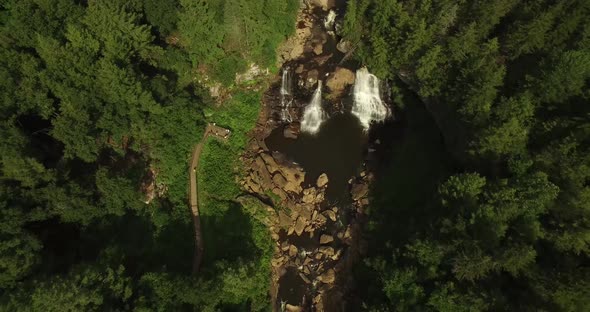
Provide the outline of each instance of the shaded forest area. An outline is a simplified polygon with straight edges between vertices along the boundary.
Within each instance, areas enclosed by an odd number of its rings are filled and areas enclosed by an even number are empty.
[[[235,73],[245,70],[252,61],[275,72],[276,46],[293,32],[299,0],[6,0],[0,1],[0,172],[0,311],[236,311],[267,310],[272,244],[256,202],[235,201],[240,194],[235,178],[247,131],[254,126],[260,101],[258,92],[239,90],[228,103],[216,108],[204,83],[213,80],[233,88]],[[347,39],[356,47],[355,57],[379,77],[390,80],[404,134],[396,137],[388,169],[378,173],[365,232],[369,254],[355,270],[360,311],[585,311],[590,301],[590,2],[583,0],[548,1],[501,0],[491,1],[459,0],[349,0],[343,28]],[[233,130],[229,143],[211,141],[204,147],[199,177],[206,251],[203,270],[198,276],[190,276],[194,244],[190,212],[187,203],[187,160],[207,121],[217,122]],[[146,205],[141,186],[154,177],[156,190],[162,194]]]
[[[235,161],[259,107],[259,95],[254,92],[234,97],[229,109],[216,109],[201,81],[215,80],[232,86],[235,75],[253,62],[273,69],[277,45],[293,31],[299,1],[267,0],[113,0],[109,1],[45,0],[6,0],[0,2],[0,89],[1,107],[0,260],[0,311],[102,311],[263,310],[268,306],[268,268],[266,252],[269,246],[258,223],[251,225],[254,230],[237,233],[209,233],[219,244],[243,244],[253,256],[216,254],[212,252],[202,274],[197,277],[190,275],[194,243],[189,209],[187,205],[188,163],[191,149],[201,136],[210,111],[236,132],[230,147]],[[254,218],[243,216],[242,207],[232,202],[231,214],[210,217],[210,229],[229,220],[232,227]],[[140,186],[154,176],[158,196],[147,205]],[[236,109],[245,122],[232,124],[222,115]],[[223,198],[207,203],[212,212],[225,211]],[[211,150],[217,143],[206,147],[204,170],[216,159]],[[247,281],[253,271],[262,279]]]
[[[369,257],[356,270],[362,310],[380,311],[586,311],[590,303],[590,2],[582,0],[552,1],[499,0],[495,1],[349,0],[345,24],[347,39],[358,46],[357,57],[382,78],[391,79],[407,132],[393,153],[390,168],[374,187],[366,239],[369,243]]]

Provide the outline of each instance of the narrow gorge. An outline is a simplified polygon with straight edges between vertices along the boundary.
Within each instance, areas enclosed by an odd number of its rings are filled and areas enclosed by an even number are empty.
[[[357,62],[346,60],[352,45],[341,38],[344,3],[310,1],[301,8],[298,17],[296,35],[288,40],[280,49],[282,67],[275,81],[264,95],[263,107],[246,153],[241,157],[248,171],[241,184],[251,194],[274,206],[270,226],[275,247],[272,265],[271,295],[273,311],[342,311],[351,300],[354,284],[351,270],[363,251],[364,245],[360,233],[364,220],[364,210],[369,202],[369,188],[373,175],[371,167],[379,150],[378,128],[392,116],[389,97],[381,91],[381,82]]]

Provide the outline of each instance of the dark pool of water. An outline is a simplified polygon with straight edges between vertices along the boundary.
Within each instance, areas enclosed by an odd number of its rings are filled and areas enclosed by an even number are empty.
[[[280,278],[279,283],[279,296],[280,300],[293,305],[299,305],[302,303],[304,295],[308,294],[308,286],[301,278],[298,273],[297,269],[293,267],[289,267],[284,275]]]
[[[267,138],[266,143],[270,150],[280,152],[285,155],[291,160],[301,165],[306,173],[305,185],[313,185],[321,173],[327,173],[329,180],[326,197],[330,203],[345,203],[349,202],[348,185],[348,180],[361,170],[364,157],[364,152],[367,141],[367,136],[364,132],[357,118],[350,113],[341,113],[330,117],[322,126],[319,133],[312,135],[301,133],[297,140],[284,138],[282,127],[275,129],[271,135]]]

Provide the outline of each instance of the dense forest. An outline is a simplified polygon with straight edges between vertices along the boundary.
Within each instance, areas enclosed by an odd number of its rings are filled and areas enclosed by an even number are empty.
[[[266,306],[268,265],[262,265],[269,246],[256,223],[246,232],[250,218],[234,207],[229,214],[222,197],[212,203],[211,222],[234,222],[242,232],[208,235],[217,238],[221,251],[209,253],[206,267],[198,277],[190,275],[193,246],[192,224],[187,202],[188,161],[192,147],[201,137],[213,102],[201,81],[212,80],[232,86],[236,72],[244,71],[251,61],[272,69],[277,45],[293,32],[298,1],[269,0],[261,1],[235,0],[115,0],[105,1],[47,0],[2,0],[0,4],[0,77],[1,110],[0,257],[0,311],[176,311],[186,309],[210,310],[231,307],[258,310]],[[222,120],[236,132],[231,144],[235,155],[219,161],[212,152],[203,156],[205,168],[211,163],[231,170],[244,136],[257,114],[259,94],[245,90],[241,96],[235,96],[228,110],[216,109],[218,120]],[[140,187],[154,177],[159,195],[147,205]],[[233,252],[223,252],[225,242],[243,246]]]
[[[273,250],[263,211],[254,201],[236,200],[242,194],[234,176],[239,173],[239,158],[259,114],[262,89],[240,84],[234,78],[254,63],[276,75],[277,46],[294,32],[300,0],[0,0],[0,26],[0,311],[269,311],[270,264]],[[590,4],[587,0],[436,0],[347,0],[342,30],[354,49],[353,60],[390,83],[395,115],[405,134],[390,136],[395,143],[384,170],[377,172],[363,233],[368,253],[355,268],[354,311],[586,311],[590,305]],[[203,149],[199,179],[206,247],[204,266],[197,275],[190,273],[194,247],[193,226],[187,200],[188,161],[208,122],[217,122],[233,131],[229,142],[209,141]],[[214,81],[233,94],[222,104],[211,97],[210,86]],[[146,199],[146,185],[153,185],[156,197]]]
[[[585,311],[590,303],[590,91],[590,1],[529,1],[509,0],[487,1],[398,1],[350,0],[344,26],[348,39],[358,46],[356,55],[381,77],[395,81],[394,91],[409,133],[392,154],[392,165],[375,186],[368,230],[369,256],[358,270],[359,290],[363,292],[363,309],[378,311],[392,310],[401,311],[429,310],[442,311]],[[432,118],[421,117],[422,103]]]

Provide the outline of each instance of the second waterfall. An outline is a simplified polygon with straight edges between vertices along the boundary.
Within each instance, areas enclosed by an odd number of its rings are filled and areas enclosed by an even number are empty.
[[[292,79],[290,70],[289,66],[283,69],[281,88],[280,92],[281,106],[281,121],[286,122],[291,122],[292,118],[289,110],[290,110],[293,99],[292,90],[291,91],[292,85]]]
[[[369,129],[372,122],[383,122],[391,113],[388,107],[383,102],[380,96],[380,84],[379,79],[368,71],[365,66],[357,71],[356,76],[356,81],[354,87],[354,102],[352,112],[360,121],[365,130]]]
[[[320,80],[317,88],[313,95],[311,103],[305,108],[303,116],[301,123],[301,131],[312,134],[316,134],[319,131],[322,124],[326,118],[326,114],[322,107],[322,81]]]

